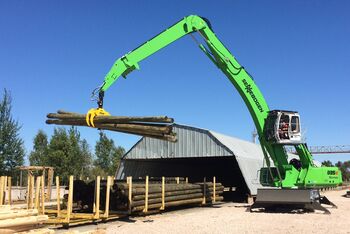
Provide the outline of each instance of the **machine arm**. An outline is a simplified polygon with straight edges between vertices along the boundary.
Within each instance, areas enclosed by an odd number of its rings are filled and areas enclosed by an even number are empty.
[[[184,36],[191,33],[198,32],[204,39],[209,49],[207,49],[202,45],[200,45],[201,50],[205,52],[208,57],[221,69],[235,86],[246,103],[253,118],[256,126],[259,132],[262,133],[265,119],[269,110],[268,106],[262,94],[251,78],[245,70],[219,40],[211,29],[207,21],[199,16],[191,15],[181,20],[135,49],[116,60],[114,64],[106,76],[103,83],[100,88],[100,93],[104,92],[121,76],[125,78],[129,73],[136,69],[139,69],[139,62]],[[104,96],[101,93],[99,97]]]
[[[114,64],[106,76],[100,90],[102,92],[106,91],[120,76],[126,77],[129,73],[136,69],[139,69],[139,62],[175,41],[188,34],[206,27],[206,23],[200,18],[196,16],[188,16],[176,23],[172,26],[141,45],[135,49],[116,60]]]

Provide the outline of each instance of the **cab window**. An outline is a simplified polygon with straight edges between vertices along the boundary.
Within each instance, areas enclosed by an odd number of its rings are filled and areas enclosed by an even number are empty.
[[[296,132],[296,133],[300,131],[299,122],[299,117],[297,116],[292,116],[291,121],[291,130],[292,132]]]
[[[289,116],[284,114],[283,114],[280,119],[280,121],[279,126],[280,130],[284,130],[288,131],[289,123]]]

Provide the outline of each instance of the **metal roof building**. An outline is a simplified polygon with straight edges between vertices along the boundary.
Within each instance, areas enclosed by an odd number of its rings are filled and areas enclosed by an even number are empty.
[[[188,177],[190,181],[202,181],[205,176],[209,181],[211,176],[216,176],[218,181],[223,183],[227,187],[234,187],[242,194],[256,195],[257,188],[261,187],[258,177],[258,173],[263,164],[263,153],[259,145],[232,137],[223,135],[212,131],[183,125],[175,124],[173,130],[177,135],[178,141],[174,143],[146,137],[141,138],[122,158],[121,164],[117,172],[117,179],[124,179],[128,176],[133,176],[133,178],[143,177],[147,175],[155,177],[166,176],[179,176]]]

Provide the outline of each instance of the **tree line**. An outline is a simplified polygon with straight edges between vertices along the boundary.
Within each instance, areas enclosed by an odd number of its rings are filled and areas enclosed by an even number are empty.
[[[39,130],[35,136],[33,142],[33,149],[29,152],[28,157],[30,165],[41,166],[50,166],[54,167],[55,175],[60,176],[65,183],[69,175],[73,175],[77,177],[93,177],[97,175],[105,176],[110,175],[114,175],[119,165],[121,157],[125,152],[124,148],[117,146],[112,139],[109,139],[105,133],[101,131],[93,152],[86,139],[82,138],[80,133],[76,127],[65,128],[63,127],[56,127],[50,138],[43,130]],[[24,143],[19,134],[21,127],[19,123],[12,116],[12,101],[10,93],[5,88],[0,104],[0,175],[4,175],[18,177],[18,171],[15,167],[24,165],[26,154]]]
[[[94,154],[92,153],[89,145],[86,140],[82,138],[76,127],[71,127],[68,129],[60,127],[55,129],[50,139],[44,131],[40,130],[34,138],[33,149],[30,153],[29,158],[30,165],[51,166],[55,168],[55,174],[60,177],[65,181],[69,175],[73,175],[79,178],[92,177],[99,175],[103,176],[114,175],[119,165],[121,157],[126,151],[121,147],[116,147],[113,140],[108,138],[104,132],[100,132],[100,136],[95,146]]]

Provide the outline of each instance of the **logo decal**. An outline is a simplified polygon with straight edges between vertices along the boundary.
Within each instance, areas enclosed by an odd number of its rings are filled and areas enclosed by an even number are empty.
[[[257,98],[253,92],[251,85],[249,84],[248,83],[244,78],[242,81],[245,87],[246,92],[250,95],[257,107],[260,112],[264,112],[263,108],[262,107]]]

